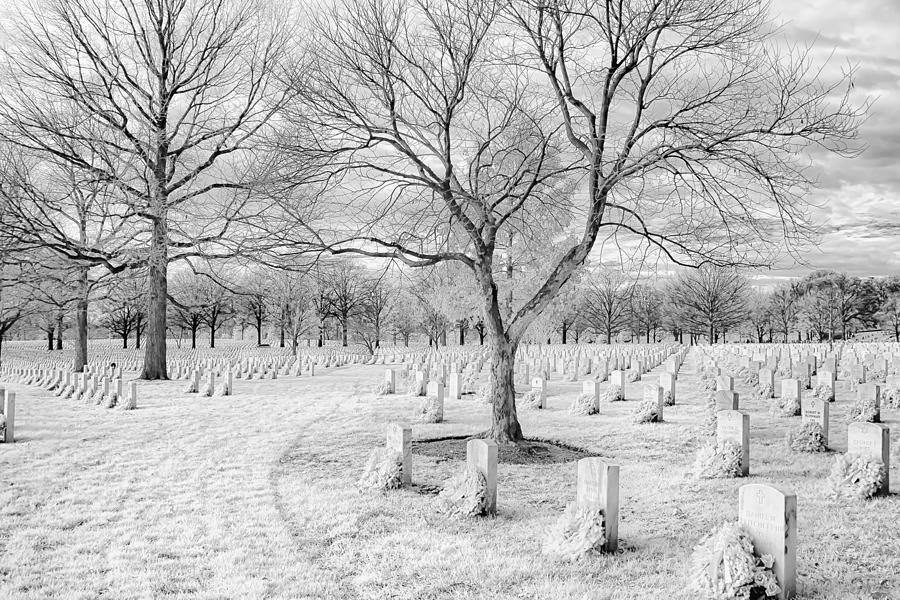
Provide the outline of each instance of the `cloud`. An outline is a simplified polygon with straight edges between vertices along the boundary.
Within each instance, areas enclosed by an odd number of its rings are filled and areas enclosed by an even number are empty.
[[[875,0],[835,3],[830,0],[773,0],[773,16],[784,23],[781,34],[788,43],[809,47],[815,61],[831,60],[823,75],[827,77],[839,76],[852,64],[857,69],[854,81],[854,98],[861,101],[867,97],[876,98],[867,120],[860,129],[859,140],[867,149],[857,158],[844,158],[818,151],[811,154],[816,187],[810,191],[811,199],[817,206],[813,215],[826,230],[819,249],[804,255],[805,265],[796,265],[788,256],[776,270],[758,273],[763,280],[777,281],[786,277],[801,276],[811,269],[830,268],[862,276],[879,276],[900,272],[900,112],[900,61],[896,49],[900,33],[900,2]]]

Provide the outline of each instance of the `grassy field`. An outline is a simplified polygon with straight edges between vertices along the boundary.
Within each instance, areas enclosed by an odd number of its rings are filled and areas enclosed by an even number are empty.
[[[580,383],[549,382],[549,409],[520,413],[526,435],[577,445],[621,465],[620,553],[564,565],[540,555],[544,533],[575,494],[575,464],[499,465],[498,518],[460,522],[434,513],[434,491],[462,462],[414,454],[414,487],[388,494],[357,491],[355,484],[370,448],[383,443],[386,423],[409,420],[418,401],[404,396],[375,397],[372,390],[382,377],[383,367],[342,367],[309,377],[235,383],[234,397],[200,398],[180,393],[184,382],[140,383],[140,408],[132,412],[112,411],[60,400],[34,388],[10,387],[18,392],[17,444],[0,447],[0,599],[263,598],[535,598],[539,599],[686,598],[686,570],[692,548],[714,526],[737,515],[737,490],[747,479],[696,481],[690,476],[703,404],[695,373],[697,354],[691,353],[678,383],[678,405],[666,408],[664,424],[634,425],[630,417],[641,394],[640,382],[628,385],[626,402],[603,406],[600,416],[569,416],[568,404],[580,391]],[[739,383],[743,407],[751,413],[751,480],[786,486],[798,495],[798,578],[801,599],[900,598],[900,472],[891,470],[893,496],[847,507],[827,500],[824,485],[833,455],[798,455],[789,451],[783,438],[796,419],[772,419]],[[414,439],[473,433],[486,427],[489,407],[471,400],[447,401],[444,424],[413,426]],[[850,393],[840,383],[831,418],[831,447],[844,452]],[[882,411],[898,444],[899,413]]]

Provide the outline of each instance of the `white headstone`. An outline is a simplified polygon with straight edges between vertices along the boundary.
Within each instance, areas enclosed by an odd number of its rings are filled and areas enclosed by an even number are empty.
[[[590,457],[581,459],[577,462],[577,482],[576,501],[579,505],[595,507],[603,510],[606,541],[604,545],[604,551],[613,552],[617,551],[618,537],[619,503],[619,466],[606,463],[601,458]]]
[[[474,439],[467,442],[467,464],[476,469],[485,478],[486,486],[485,495],[486,513],[490,515],[496,515],[498,446],[493,440]]]
[[[749,534],[753,542],[755,550],[758,555],[768,554],[774,557],[773,570],[781,590],[778,598],[786,600],[794,597],[796,593],[797,504],[795,495],[766,484],[756,483],[741,486],[739,493],[739,523]]]

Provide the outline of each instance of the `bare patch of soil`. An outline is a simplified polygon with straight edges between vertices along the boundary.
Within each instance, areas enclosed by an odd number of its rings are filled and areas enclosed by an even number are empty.
[[[556,441],[537,439],[531,439],[519,444],[499,445],[498,458],[499,463],[524,465],[529,464],[555,464],[569,462],[596,455],[585,450]],[[412,441],[412,452],[416,454],[457,461],[465,460],[467,442],[477,436],[456,436],[451,437]]]

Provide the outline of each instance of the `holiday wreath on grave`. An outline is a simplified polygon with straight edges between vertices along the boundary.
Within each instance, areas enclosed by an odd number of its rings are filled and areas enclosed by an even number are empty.
[[[815,387],[813,391],[813,396],[818,399],[828,402],[833,402],[834,398],[833,387],[829,385],[822,384]]]
[[[774,397],[774,390],[771,384],[765,383],[767,384],[758,385],[753,389],[756,400],[768,402],[772,398]]]
[[[788,417],[799,416],[801,411],[801,407],[799,398],[791,396],[783,396],[770,399],[770,414],[774,417]]]
[[[574,561],[589,554],[602,551],[603,547],[606,542],[605,529],[605,516],[603,510],[598,507],[578,505],[577,503],[569,503],[562,514],[548,531],[543,546],[543,554],[556,557],[562,560]]]
[[[827,448],[823,429],[820,424],[814,421],[804,421],[792,429],[787,436],[787,441],[790,448],[795,451],[800,452],[826,452]]]
[[[436,502],[437,510],[445,514],[462,518],[480,516],[486,513],[486,482],[484,477],[474,466],[468,465],[463,471],[448,480],[439,494]]]
[[[612,402],[625,401],[625,396],[622,387],[614,384],[609,384],[605,392],[605,398],[606,402]]]
[[[358,482],[359,487],[370,489],[385,490],[395,489],[402,486],[402,467],[403,459],[400,453],[385,447],[373,448],[369,455],[363,473]]]
[[[569,409],[570,414],[580,416],[587,416],[599,413],[599,410],[597,406],[595,395],[591,393],[582,393],[574,399]]]
[[[633,414],[633,421],[636,423],[660,422],[661,418],[658,399],[654,398],[644,398],[636,408]]]
[[[708,444],[703,446],[697,451],[693,468],[694,476],[700,479],[725,478],[741,477],[742,447],[733,441],[724,441],[716,444]]]
[[[423,383],[415,378],[415,374],[411,374],[406,383],[406,395],[417,397],[423,395]]]
[[[530,409],[538,409],[542,408],[542,404],[541,400],[542,394],[540,390],[530,390],[524,394],[521,404],[523,408]]]
[[[438,396],[426,396],[420,403],[418,410],[419,421],[423,423],[439,423],[442,418],[442,406]]]
[[[781,590],[773,571],[774,557],[766,554],[759,556],[755,553],[753,543],[748,533],[736,522],[726,522],[718,529],[703,539],[694,549],[691,560],[690,575],[690,589],[705,599],[728,600],[734,599],[753,600],[778,596]]]
[[[875,399],[870,397],[866,398],[860,398],[858,397],[851,408],[849,414],[851,420],[861,422],[868,422],[873,423],[878,421],[878,409],[876,408]]]
[[[827,482],[828,490],[832,498],[836,500],[864,500],[872,497],[880,489],[886,475],[884,464],[879,460],[863,455],[847,453],[836,457]]]
[[[881,396],[882,402],[886,408],[895,409],[900,409],[900,388],[894,387],[889,387],[882,391]]]

